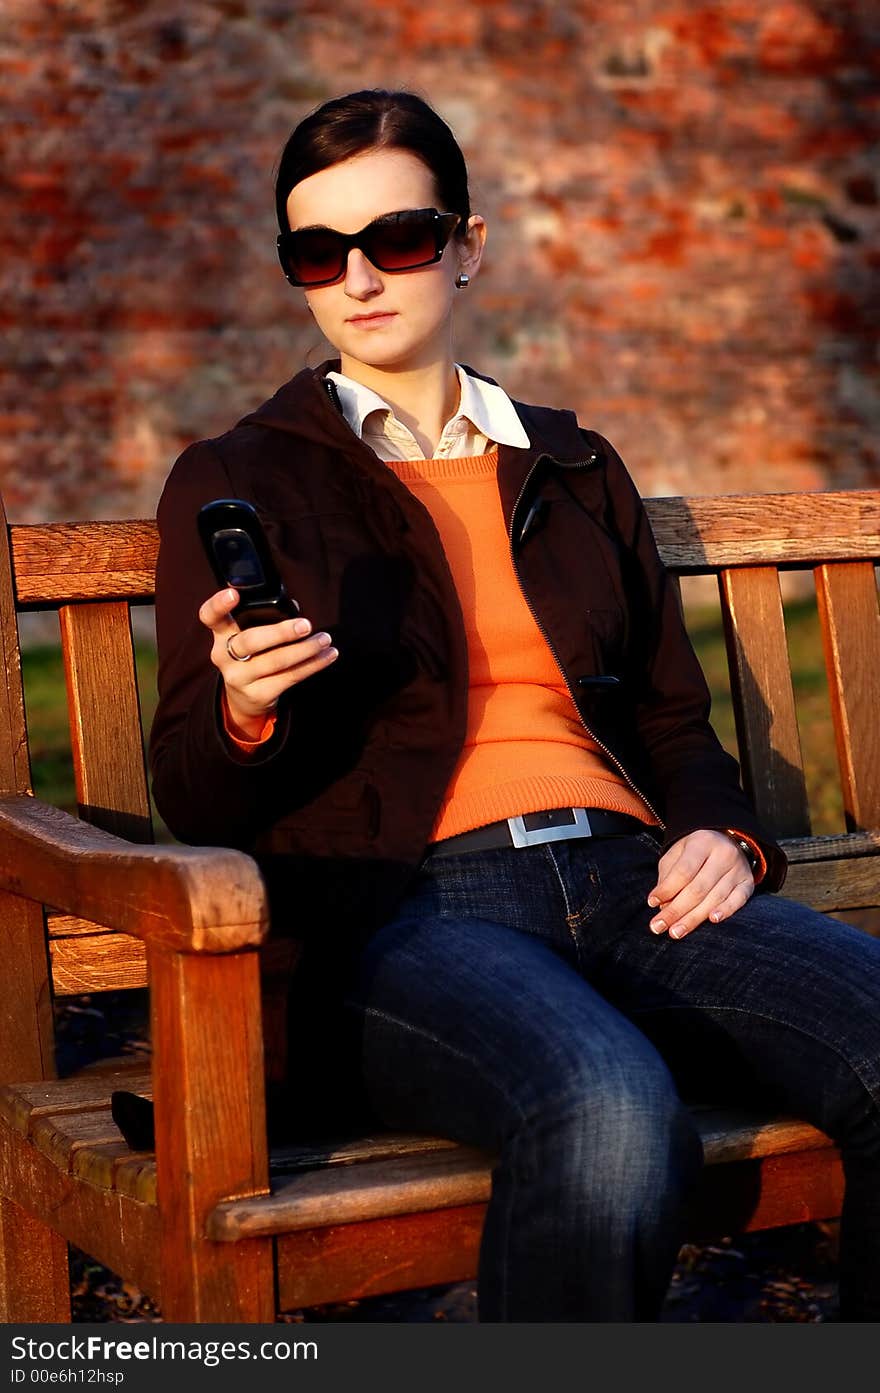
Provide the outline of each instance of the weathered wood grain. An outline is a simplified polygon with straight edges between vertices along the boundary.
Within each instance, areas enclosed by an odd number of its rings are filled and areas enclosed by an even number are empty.
[[[384,1154],[380,1137],[360,1145],[352,1144],[324,1156],[319,1168],[302,1172],[295,1151],[288,1152],[287,1163],[295,1174],[275,1181],[271,1196],[221,1202],[209,1218],[207,1232],[220,1242],[235,1242],[261,1234],[274,1234],[338,1224],[353,1224],[410,1213],[484,1203],[490,1198],[492,1157],[475,1149],[445,1143],[437,1147],[437,1139],[398,1135],[390,1137]],[[798,1152],[818,1151],[832,1146],[829,1138],[810,1125],[793,1118],[778,1118],[739,1109],[703,1108],[693,1110],[708,1166]]]
[[[277,1242],[278,1304],[281,1311],[330,1302],[368,1297],[406,1289],[463,1281],[475,1275],[485,1211],[484,1204],[424,1213],[405,1214],[392,1219],[370,1221],[349,1227],[329,1227],[281,1235]]]
[[[862,831],[837,834],[813,836],[806,838],[781,838],[781,844],[791,864],[810,861],[823,860],[833,861],[880,854],[880,829],[869,829]]]
[[[149,843],[153,838],[142,738],[140,709],[129,608],[124,602],[85,605],[65,605],[59,611],[76,789],[81,818],[129,841]]]
[[[837,564],[820,566],[816,573],[817,595],[829,681],[832,713],[847,823],[850,828],[880,828],[880,630],[877,582],[872,564]]]
[[[155,566],[158,549],[158,534],[154,520],[107,521],[13,526],[10,530],[16,594],[20,606],[50,606],[74,601],[111,599],[152,600],[155,583]]]
[[[854,490],[837,492],[727,495],[722,496],[651,498],[644,501],[664,564],[683,574],[704,574],[720,568],[742,566],[812,566],[826,560],[875,560],[880,559],[880,490]]]
[[[42,906],[0,891],[0,1032],[0,1081],[24,1077],[51,1077],[55,1074],[54,1051],[54,1029]],[[6,515],[0,498],[0,674],[0,795],[26,795],[32,789],[17,625]]]
[[[0,1149],[0,1194],[15,1195],[21,1207],[34,1217],[50,1224],[55,1231],[116,1273],[124,1275],[161,1304],[157,1208],[137,1202],[117,1191],[108,1191],[85,1184],[54,1165],[52,1160],[18,1132],[3,1131]],[[37,1319],[41,1317],[20,1315],[18,1319]]]
[[[804,862],[790,866],[781,896],[804,904],[825,913],[880,906],[880,856],[875,856],[839,861],[820,861]]]
[[[253,1201],[228,1201],[219,1205],[208,1219],[207,1232],[217,1241],[236,1242],[262,1234],[274,1234],[338,1223],[355,1223],[375,1218],[487,1202],[491,1187],[491,1159],[472,1148],[458,1147],[451,1151],[432,1152],[305,1173],[276,1186],[270,1196]]]
[[[36,1218],[10,1199],[0,1197],[0,1322],[7,1324],[34,1323],[65,1323],[70,1321],[70,1298],[67,1242],[47,1224]]]
[[[127,934],[103,933],[93,936],[78,935],[49,941],[53,988],[56,997],[61,997],[103,991],[141,988],[148,985],[146,943]]]
[[[151,1069],[141,1060],[116,1061],[118,1067],[98,1069],[90,1068],[62,1079],[45,1080],[31,1083],[8,1084],[0,1087],[0,1119],[24,1135],[30,1136],[33,1122],[47,1116],[77,1116],[109,1111],[111,1092],[116,1089],[123,1089],[152,1097]]]
[[[229,952],[261,943],[269,927],[265,888],[255,862],[242,853],[221,848],[134,846],[32,797],[0,798],[0,889],[30,899],[40,899],[69,914],[93,919],[145,940],[188,952]]]
[[[258,1239],[236,1254],[205,1237],[207,1219],[222,1197],[249,1197],[269,1191],[258,954],[244,953],[232,957],[173,954],[150,950],[151,1014],[161,1261],[163,1276],[163,1314],[168,1321],[271,1321],[275,1315],[272,1238]]]

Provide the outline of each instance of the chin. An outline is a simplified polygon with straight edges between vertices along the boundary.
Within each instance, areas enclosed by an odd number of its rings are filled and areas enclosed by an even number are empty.
[[[342,351],[347,357],[368,367],[378,369],[397,370],[411,366],[420,359],[421,355],[418,348],[394,346],[390,344],[382,345],[378,344],[359,344],[356,348],[343,345]]]

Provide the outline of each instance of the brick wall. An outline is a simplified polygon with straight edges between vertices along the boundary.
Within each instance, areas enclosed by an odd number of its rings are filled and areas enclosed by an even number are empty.
[[[411,0],[225,0],[188,4],[183,0],[7,0],[0,35],[2,368],[0,480],[13,519],[150,514],[174,455],[191,439],[223,430],[301,366],[326,356],[316,329],[275,264],[271,175],[291,125],[324,97],[365,85],[410,85],[424,93],[453,124],[471,164],[474,205],[491,223],[485,271],[460,303],[459,354],[525,398],[570,406],[617,444],[645,493],[866,486],[880,483],[880,386],[877,373],[880,259],[880,9],[869,0],[640,0],[599,2]]]

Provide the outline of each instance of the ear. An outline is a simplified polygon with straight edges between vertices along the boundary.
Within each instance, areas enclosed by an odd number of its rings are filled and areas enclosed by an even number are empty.
[[[467,273],[469,277],[473,278],[479,268],[487,235],[487,228],[484,219],[479,215],[470,215],[466,236],[456,241],[459,271]]]

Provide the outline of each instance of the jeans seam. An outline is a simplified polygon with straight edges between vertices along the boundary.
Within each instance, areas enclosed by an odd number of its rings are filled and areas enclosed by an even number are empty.
[[[544,849],[549,857],[562,892],[565,908],[565,921],[573,947],[578,971],[582,971],[581,948],[576,929],[586,920],[587,916],[580,912],[572,910],[567,888],[554,853],[550,844],[545,844]]]

